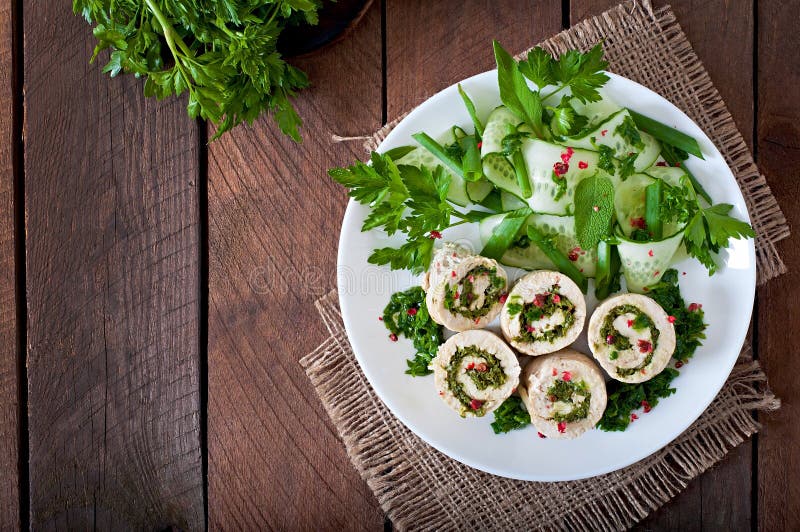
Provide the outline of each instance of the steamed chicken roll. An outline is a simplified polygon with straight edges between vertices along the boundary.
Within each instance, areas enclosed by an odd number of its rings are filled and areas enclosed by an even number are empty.
[[[549,271],[535,271],[521,278],[510,292],[501,314],[501,327],[504,335],[513,347],[524,353],[536,356],[556,351],[572,343],[580,334],[583,328],[586,315],[586,306],[582,292],[572,280],[561,273]]]
[[[511,395],[519,383],[520,366],[514,353],[503,340],[491,332],[480,330],[471,330],[454,335],[439,347],[437,355],[431,363],[433,369],[436,389],[447,405],[464,417],[470,416],[481,417],[495,409]]]
[[[426,302],[431,318],[436,322],[453,331],[462,331],[486,327],[500,312],[507,292],[507,275],[503,268],[494,260],[471,254],[463,247],[451,244],[447,244],[435,254],[431,267],[423,280],[423,288],[427,289]]]
[[[605,410],[607,399],[605,381],[602,373],[595,363],[587,356],[571,349],[565,349],[558,352],[532,359],[526,366],[520,379],[519,392],[530,415],[532,423],[538,431],[546,437],[571,439],[579,436],[596,425]]]
[[[663,370],[668,363],[675,349],[676,341],[675,329],[665,311],[651,298],[641,295],[629,293],[610,298],[597,307],[590,319],[588,330],[589,345],[595,358],[613,379],[629,383],[637,383],[649,380]]]

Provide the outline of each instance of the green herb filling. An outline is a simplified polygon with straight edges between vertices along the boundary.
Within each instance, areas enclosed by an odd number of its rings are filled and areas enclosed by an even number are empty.
[[[444,306],[451,312],[472,319],[480,318],[488,314],[491,309],[499,300],[506,288],[506,282],[504,278],[498,275],[496,268],[489,268],[481,265],[472,269],[464,276],[460,282],[454,285],[447,284],[445,290]],[[488,276],[489,284],[481,295],[474,292],[477,279],[483,276]],[[482,295],[484,296],[483,306],[473,308],[473,303]]]
[[[566,381],[558,379],[548,388],[547,393],[551,402],[557,402],[568,403],[574,405],[570,411],[566,413],[555,413],[552,418],[555,421],[568,423],[578,421],[586,418],[589,412],[591,397],[588,386],[584,381]],[[584,397],[582,401],[576,401],[577,397]]]
[[[650,343],[651,347],[642,364],[632,368],[616,368],[617,375],[624,377],[632,375],[649,365],[652,360],[654,352],[657,346],[659,331],[650,317],[635,305],[625,304],[613,308],[606,316],[600,331],[600,335],[602,344],[595,344],[599,350],[602,345],[611,346],[615,349],[609,354],[609,360],[616,360],[619,356],[618,352],[634,348],[629,338],[621,334],[613,325],[614,320],[620,316],[631,313],[634,317],[632,325],[633,330],[650,329]]]
[[[462,417],[466,411],[471,411],[477,416],[482,416],[485,412],[484,408],[485,402],[481,402],[481,406],[477,409],[472,408],[473,400],[466,392],[462,384],[458,379],[461,371],[461,363],[467,357],[473,357],[481,359],[482,363],[477,363],[474,367],[466,369],[466,373],[480,391],[490,387],[497,388],[505,384],[508,377],[503,370],[499,359],[491,353],[474,346],[458,347],[456,353],[452,356],[446,369],[447,375],[447,384],[450,391],[459,401],[463,406]],[[481,364],[485,365],[485,368],[480,368]]]
[[[576,307],[570,299],[560,293],[558,285],[553,285],[550,291],[536,295],[533,301],[520,305],[512,301],[509,306],[509,313],[512,317],[520,313],[520,334],[514,340],[520,342],[528,343],[537,342],[552,342],[564,336],[574,323]],[[561,312],[563,316],[563,322],[545,331],[535,326],[539,321],[556,313]]]

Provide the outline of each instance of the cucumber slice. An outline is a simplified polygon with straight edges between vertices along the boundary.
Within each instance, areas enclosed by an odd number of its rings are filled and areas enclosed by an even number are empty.
[[[500,195],[501,201],[502,211],[510,211],[518,209],[527,206],[526,202],[514,195],[502,190]]]
[[[637,226],[632,223],[633,220],[643,219],[645,215],[645,188],[656,180],[654,178],[644,174],[634,174],[626,180],[615,187],[614,203],[617,220],[623,232],[625,237],[629,237],[633,231]]]
[[[661,179],[669,185],[675,187],[683,187],[681,180],[683,176],[687,175],[685,170],[679,167],[661,166],[651,166],[650,168],[646,169],[644,173],[654,178]]]
[[[587,278],[595,275],[597,255],[596,248],[591,250],[584,250],[580,249],[575,232],[574,217],[542,214],[533,214],[527,219],[526,224],[533,225],[543,233],[552,236],[557,249],[575,261],[576,266]],[[555,265],[550,260],[535,244],[529,242],[527,246],[510,246],[499,262],[504,264],[530,270],[541,269],[555,269]],[[483,246],[489,240],[495,227],[503,220],[506,214],[501,214],[488,217],[481,221],[479,225],[479,234]]]
[[[644,149],[636,148],[615,131],[626,118],[633,120],[627,109],[622,109],[600,124],[593,130],[578,137],[567,138],[562,144],[586,149],[594,149],[591,138],[595,138],[595,144],[608,146],[613,149],[616,157],[620,160],[633,152],[640,152],[634,163],[635,171],[640,172],[654,164],[660,153],[661,147],[657,140],[649,134],[640,131],[641,138],[644,143]],[[601,134],[605,131],[605,135]]]
[[[498,188],[519,197],[523,196],[522,195],[517,179],[514,167],[502,153],[493,152],[483,156],[483,171],[486,178]]]
[[[653,242],[635,242],[618,235],[620,242],[617,247],[620,256],[622,268],[626,281],[628,292],[647,293],[647,286],[658,282],[669,267],[673,257],[683,239],[684,231],[681,230],[667,238]]]
[[[424,167],[432,171],[438,166],[442,166],[440,161],[427,150],[423,148],[418,147],[396,161],[396,165],[405,165],[414,166],[420,168]],[[467,184],[465,180],[444,167],[445,171],[451,176],[451,181],[448,192],[447,199],[452,202],[460,206],[465,207],[469,205],[470,201],[467,191]]]
[[[467,189],[467,183],[464,179],[457,175],[450,173],[451,179],[450,185],[448,190],[447,199],[453,203],[462,207],[466,207],[470,204],[470,200]]]
[[[494,109],[488,117],[482,138],[481,155],[483,157],[490,153],[498,153],[502,152],[502,141],[506,136],[508,132],[508,125],[515,126],[520,123],[519,119],[514,113],[504,106],[501,106]]]
[[[587,118],[589,125],[593,125],[598,124],[606,120],[612,115],[624,109],[619,105],[605,93],[604,89],[600,88],[598,92],[601,96],[600,101],[583,103],[576,99],[572,99],[570,103],[575,111],[579,114]]]
[[[491,182],[490,182],[484,177],[477,181],[467,182],[466,187],[467,194],[470,200],[474,203],[480,203],[491,193],[494,188]]]
[[[558,184],[553,180],[554,164],[562,162],[562,154],[566,153],[566,148],[557,144],[553,144],[537,139],[528,139],[523,142],[522,150],[534,194],[527,201],[534,212],[561,215],[569,214],[573,207],[575,188],[579,182],[585,178],[595,174],[599,170],[597,165],[599,158],[597,152],[580,149],[575,149],[571,157],[568,170],[562,178],[566,183],[566,189],[560,189]],[[581,162],[586,163],[586,168],[581,168]]]

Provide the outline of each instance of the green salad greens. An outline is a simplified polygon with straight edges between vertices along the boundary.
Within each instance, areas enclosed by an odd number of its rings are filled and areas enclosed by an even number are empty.
[[[442,139],[420,132],[411,136],[417,144],[397,148],[386,154],[372,153],[372,164],[330,169],[330,176],[349,190],[351,197],[371,208],[362,230],[383,229],[387,234],[404,233],[403,243],[374,250],[368,262],[419,273],[429,265],[436,240],[447,228],[479,221],[484,254],[503,263],[527,269],[559,269],[585,290],[587,277],[597,277],[597,297],[607,297],[619,284],[615,278],[623,274],[629,291],[643,293],[649,285],[658,283],[681,245],[713,274],[717,269],[715,255],[733,239],[755,236],[748,223],[731,216],[733,205],[714,203],[685,164],[687,157],[704,157],[695,138],[617,103],[602,91],[608,77],[600,43],[585,53],[571,50],[556,58],[536,47],[518,62],[495,41],[494,49],[501,106],[494,109],[480,109],[461,85],[458,90],[472,124],[454,125]],[[560,217],[559,227],[542,228],[542,217]],[[578,263],[586,251],[596,258],[593,264]]]

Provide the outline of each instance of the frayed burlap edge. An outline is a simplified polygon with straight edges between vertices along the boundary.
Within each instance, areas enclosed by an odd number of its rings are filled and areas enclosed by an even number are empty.
[[[701,127],[718,148],[733,172],[742,191],[757,237],[755,241],[758,285],[786,272],[786,267],[774,244],[790,235],[788,223],[764,176],[760,173],[746,144],[722,98],[682,30],[669,6],[654,10],[649,1],[625,2],[600,15],[583,21],[541,43],[544,48],[556,55],[575,48],[586,50],[603,40],[606,58],[612,71],[636,81],[662,95],[681,109]],[[408,111],[390,122],[371,135],[359,137],[335,137],[334,141],[363,140],[365,149],[373,151],[408,113]]]
[[[342,325],[337,296],[335,290],[317,302],[317,307],[330,336],[319,348],[300,360],[340,436],[353,464],[375,494],[381,506],[398,529],[453,530],[459,529],[494,530],[512,530],[520,527],[559,530],[624,529],[641,520],[685,488],[689,481],[719,462],[730,450],[758,431],[759,426],[752,416],[754,411],[778,409],[780,403],[768,389],[765,375],[746,347],[726,383],[712,404],[690,428],[664,449],[625,469],[598,477],[572,482],[547,483],[518,481],[495,476],[470,468],[432,449],[397,420],[377,397],[358,366]]]

